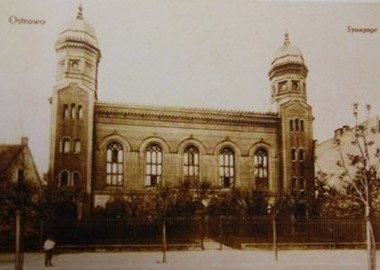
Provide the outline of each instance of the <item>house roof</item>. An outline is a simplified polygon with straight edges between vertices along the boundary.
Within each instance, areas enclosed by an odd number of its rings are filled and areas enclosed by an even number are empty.
[[[0,172],[4,171],[15,159],[18,155],[23,150],[24,146],[22,145],[14,145],[0,144]]]

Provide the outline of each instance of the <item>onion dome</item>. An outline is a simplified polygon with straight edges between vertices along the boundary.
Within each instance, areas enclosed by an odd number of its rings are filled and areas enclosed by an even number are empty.
[[[299,64],[304,65],[304,58],[303,58],[301,50],[291,44],[289,38],[289,34],[285,32],[285,37],[284,44],[283,46],[279,48],[275,54],[274,59],[271,64],[271,68],[273,68],[277,67],[281,65],[292,64]]]
[[[74,45],[84,44],[89,46],[99,51],[98,41],[96,35],[95,29],[87,22],[83,18],[83,10],[82,6],[79,6],[78,13],[75,19],[71,20],[68,24],[65,25],[62,31],[61,30],[55,45],[56,50],[58,50],[64,46],[69,44]]]

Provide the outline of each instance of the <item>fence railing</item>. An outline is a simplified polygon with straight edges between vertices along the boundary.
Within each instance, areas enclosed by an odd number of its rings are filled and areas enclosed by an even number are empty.
[[[162,243],[162,231],[163,219],[130,218],[126,219],[94,219],[41,221],[41,229],[34,235],[24,235],[24,246],[34,250],[42,245],[41,240],[50,235],[54,237],[59,247],[110,247],[114,246],[127,247],[159,247]],[[186,218],[165,218],[167,245],[179,247],[192,245],[192,246],[204,247],[204,243],[211,241],[235,248],[239,248],[246,243],[257,244],[271,243],[273,238],[272,221],[270,217],[213,217],[200,215]],[[356,243],[362,243],[366,241],[365,220],[345,219],[292,219],[276,219],[277,231],[277,240],[278,244],[311,243],[325,244]],[[11,248],[13,244],[8,233],[6,237],[2,237],[0,230],[0,249]],[[372,223],[374,231],[375,239],[380,240],[380,220],[374,220]]]

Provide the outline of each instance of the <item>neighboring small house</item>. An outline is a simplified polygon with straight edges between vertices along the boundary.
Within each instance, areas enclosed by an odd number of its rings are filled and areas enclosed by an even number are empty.
[[[341,156],[343,156],[347,165],[348,160],[347,156],[348,154],[355,155],[360,155],[358,145],[352,144],[355,140],[353,127],[344,124],[344,126],[335,130],[333,137],[322,142],[316,145],[316,150],[315,169],[316,173],[321,172],[325,173],[330,176],[329,184],[339,187],[344,183],[338,177],[343,168],[339,164],[341,161]],[[372,163],[374,161],[375,154],[380,154],[380,116],[374,116],[358,125],[365,127],[367,133],[366,138],[367,142],[372,142],[368,148]],[[340,146],[335,142],[338,138],[340,142]]]
[[[33,159],[31,152],[28,146],[28,138],[22,136],[21,144],[11,145],[13,144],[0,144],[0,187],[6,187],[12,183],[16,183],[19,179],[23,178],[24,181],[28,182],[32,182],[38,185],[42,185],[42,182]]]

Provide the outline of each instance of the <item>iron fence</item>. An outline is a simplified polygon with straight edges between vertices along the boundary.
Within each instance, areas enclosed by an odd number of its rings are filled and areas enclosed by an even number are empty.
[[[58,247],[86,248],[91,247],[132,247],[137,248],[158,247],[162,246],[162,233],[163,221],[166,226],[166,235],[168,246],[178,248],[191,246],[201,248],[213,247],[220,248],[224,246],[235,248],[240,248],[245,244],[270,244],[273,238],[272,221],[271,217],[227,217],[223,216],[215,217],[200,215],[189,217],[158,219],[145,218],[111,219],[94,219],[41,221],[41,229],[36,231],[34,235],[24,235],[24,246],[33,249],[40,248],[42,239],[51,234],[56,240]],[[289,245],[306,243],[317,244],[343,244],[364,243],[366,239],[366,229],[364,220],[352,219],[294,219],[289,218],[285,219],[276,219],[277,239],[278,244]],[[11,249],[13,244],[9,232],[5,236],[0,230],[0,249]],[[372,223],[374,231],[375,239],[380,239],[380,220],[373,220]]]

